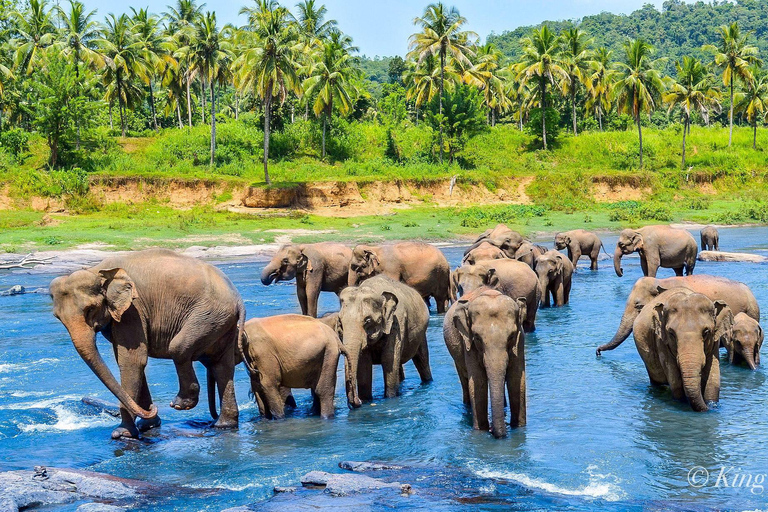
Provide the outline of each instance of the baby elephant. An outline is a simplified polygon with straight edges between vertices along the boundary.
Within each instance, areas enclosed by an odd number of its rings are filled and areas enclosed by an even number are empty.
[[[560,307],[569,303],[570,292],[574,268],[571,262],[563,254],[558,251],[553,249],[538,258],[535,269],[539,280],[539,284],[541,292],[541,307],[550,307],[550,295],[555,307]]]
[[[730,339],[733,322],[731,310],[724,302],[711,300],[704,295],[682,288],[664,291],[652,302],[645,306],[635,321],[633,328],[637,349],[644,362],[652,385],[669,385],[674,398],[678,400],[687,399],[694,411],[700,412],[708,410],[707,402],[719,402],[720,381],[719,348],[721,338]]]
[[[284,419],[284,405],[291,388],[310,388],[314,401],[312,409],[313,414],[319,414],[324,418],[332,418],[334,414],[334,401],[337,367],[340,354],[345,352],[334,330],[321,320],[301,315],[289,314],[249,320],[245,325],[245,334],[241,340],[241,349],[244,361],[251,378],[251,385],[261,414],[270,419]]]
[[[730,364],[739,364],[743,359],[752,371],[760,364],[760,351],[763,341],[763,331],[760,325],[751,317],[744,313],[739,313],[734,317],[733,332],[730,340],[726,339],[725,346],[727,350]]]
[[[482,287],[466,295],[450,308],[444,319],[443,330],[446,345],[454,361],[462,388],[464,404],[471,405],[474,429],[488,430],[488,394],[490,389],[492,424],[490,429],[496,438],[506,436],[505,411],[505,386],[508,393],[511,412],[511,427],[517,427],[526,425],[526,391],[523,323],[526,315],[526,300],[522,298],[515,300],[492,288]]]
[[[708,226],[700,230],[701,248],[702,251],[708,250],[709,251],[719,251],[719,235],[718,230],[712,226]]]
[[[598,258],[601,247],[605,251],[599,237],[595,234],[584,230],[579,229],[557,234],[555,238],[555,248],[558,250],[567,249],[568,257],[575,268],[582,255],[588,256],[590,260],[590,270],[598,270]]]

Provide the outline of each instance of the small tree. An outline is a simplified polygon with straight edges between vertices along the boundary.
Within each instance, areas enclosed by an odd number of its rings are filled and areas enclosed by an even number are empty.
[[[483,99],[480,93],[476,88],[466,85],[462,85],[444,93],[442,100],[439,96],[433,97],[428,108],[427,119],[436,133],[442,128],[443,135],[442,139],[438,138],[438,145],[441,141],[445,146],[440,148],[440,152],[447,150],[452,163],[457,152],[462,149],[470,137],[482,131],[486,126],[483,108]],[[439,111],[442,103],[442,113]]]

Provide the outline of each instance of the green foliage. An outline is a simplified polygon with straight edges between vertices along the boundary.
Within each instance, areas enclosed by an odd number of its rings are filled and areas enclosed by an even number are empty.
[[[551,107],[546,108],[546,122],[547,138],[548,144],[554,143],[558,139],[561,130],[560,125],[560,115],[558,111]],[[535,138],[539,145],[542,141],[542,121],[541,108],[535,108],[530,111],[528,122],[524,124],[525,132]]]
[[[0,148],[12,155],[15,160],[20,163],[22,162],[25,154],[28,150],[29,134],[20,128],[12,128],[2,132],[0,132]]]
[[[469,138],[485,129],[486,127],[482,103],[482,97],[477,89],[466,85],[456,87],[453,91],[447,91],[444,95],[441,115],[440,108],[439,94],[435,96],[429,104],[426,117],[436,134],[442,124],[444,136],[443,141],[444,145],[450,156],[452,162],[456,155],[465,145]]]
[[[470,207],[460,212],[461,226],[465,227],[476,228],[491,225],[498,223],[513,223],[513,222],[534,217],[542,217],[548,210],[541,206],[517,205],[503,205],[505,206],[481,207]]]
[[[621,201],[609,205],[609,220],[615,222],[625,222],[651,221],[670,222],[673,218],[671,209],[667,205],[657,202]]]

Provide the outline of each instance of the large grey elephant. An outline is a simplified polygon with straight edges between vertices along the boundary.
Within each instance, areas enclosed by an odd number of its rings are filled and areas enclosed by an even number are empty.
[[[707,226],[700,230],[701,251],[710,250],[719,251],[719,234],[717,229],[713,226]]]
[[[296,279],[297,294],[301,308],[302,314],[317,318],[318,299],[321,291],[332,292],[338,295],[347,284],[349,267],[352,257],[352,250],[344,245],[337,243],[324,242],[312,244],[287,244],[282,246],[262,271],[261,280],[264,285],[268,285],[274,282]]]
[[[514,259],[525,263],[534,270],[538,259],[547,252],[547,248],[543,246],[534,244],[525,240],[520,246],[515,253]]]
[[[244,324],[245,335],[241,340],[241,351],[251,379],[251,387],[262,415],[271,419],[280,419],[284,417],[284,408],[287,391],[293,388],[311,389],[313,399],[313,413],[325,418],[334,417],[334,399],[336,387],[336,376],[339,357],[344,351],[335,330],[322,320],[300,315],[289,314],[249,320]]]
[[[360,407],[363,400],[372,400],[372,364],[381,365],[384,377],[385,397],[390,398],[399,394],[402,377],[402,364],[412,360],[423,382],[432,381],[426,332],[430,312],[419,293],[409,286],[385,276],[376,276],[365,281],[359,286],[348,287],[340,294],[341,308],[339,314],[337,328],[347,353],[347,363],[345,367],[347,397],[349,406],[355,408]]]
[[[616,349],[631,333],[634,322],[641,310],[661,293],[667,289],[686,288],[706,296],[713,301],[720,300],[725,302],[735,315],[742,312],[758,321],[760,317],[760,308],[754,295],[746,284],[736,281],[721,277],[708,275],[695,275],[697,276],[674,277],[660,279],[645,277],[638,280],[633,287],[627,300],[625,308],[618,330],[610,342],[601,346],[596,350],[599,357],[603,351]]]
[[[555,307],[561,307],[569,303],[570,293],[574,268],[570,260],[557,250],[552,249],[538,258],[535,269],[539,282],[541,297],[540,307],[550,307],[550,296]]]
[[[486,241],[480,243],[477,247],[466,253],[462,260],[462,264],[467,264],[472,265],[479,261],[485,260],[502,259],[507,258],[506,253],[499,248]]]
[[[465,265],[454,271],[452,276],[453,284],[459,295],[463,295],[483,286],[487,286],[498,290],[514,299],[525,298],[527,307],[526,317],[523,325],[525,332],[534,332],[536,315],[541,297],[538,276],[527,264],[516,260],[508,259],[500,259],[498,260],[481,261],[473,265]]]
[[[575,269],[578,261],[583,255],[590,257],[590,270],[598,270],[598,259],[601,247],[604,250],[602,242],[596,234],[582,229],[578,229],[556,234],[554,242],[556,250],[567,249],[567,254]]]
[[[208,400],[215,427],[234,428],[238,426],[238,409],[233,385],[234,368],[240,361],[238,343],[245,320],[243,301],[230,280],[217,268],[207,263],[163,249],[153,249],[108,258],[94,267],[54,279],[50,286],[54,314],[66,327],[80,356],[121,403],[122,424],[112,432],[112,438],[139,437],[139,432],[160,424],[156,407],[152,402],[144,371],[149,357],[173,360],[179,378],[179,392],[170,405],[177,410],[193,409],[198,402],[200,387],[193,368],[193,361],[201,361],[208,370]],[[113,344],[121,379],[119,384],[100,355],[96,345],[96,335],[99,331]],[[221,400],[221,414],[217,416],[215,404],[215,387]]]
[[[446,346],[454,361],[462,388],[464,404],[471,406],[474,428],[488,431],[488,396],[490,387],[491,411],[491,431],[496,438],[505,436],[507,432],[505,421],[505,385],[508,393],[511,415],[510,426],[515,427],[525,426],[527,421],[524,336],[523,328],[527,307],[524,298],[515,300],[494,289],[482,287],[462,297],[449,310],[444,319],[443,330]]]
[[[484,242],[487,242],[503,250],[508,258],[514,258],[516,252],[524,241],[523,235],[509,228],[503,224],[499,224],[494,228],[488,230],[479,236],[471,246],[465,251],[465,255],[477,247]]]
[[[633,330],[637,349],[644,362],[652,385],[669,385],[674,398],[681,401],[687,399],[694,411],[700,412],[708,410],[707,402],[719,402],[720,380],[719,354],[720,340],[730,338],[733,321],[732,312],[723,301],[713,301],[703,295],[684,288],[665,291],[644,308],[635,321]]]
[[[760,363],[760,352],[764,339],[763,331],[757,320],[746,314],[740,312],[734,316],[733,332],[730,340],[725,340],[725,347],[727,351],[730,364],[738,364],[743,360],[751,370],[755,370]]]
[[[432,245],[421,242],[404,242],[391,245],[376,246],[358,245],[354,249],[348,272],[348,286],[354,286],[373,276],[381,274],[402,282],[415,289],[428,303],[429,297],[434,297],[438,313],[445,313],[452,299],[450,276],[450,265],[441,251]]]
[[[693,237],[688,231],[664,225],[655,226],[647,226],[636,230],[630,229],[623,230],[620,234],[614,254],[614,264],[615,272],[620,277],[624,275],[621,266],[621,256],[636,252],[640,254],[641,265],[644,276],[655,277],[659,267],[673,268],[678,276],[682,276],[684,269],[687,276],[692,274],[696,263],[697,245]]]

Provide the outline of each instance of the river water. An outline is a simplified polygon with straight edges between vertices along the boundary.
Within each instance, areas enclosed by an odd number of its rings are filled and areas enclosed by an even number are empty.
[[[169,361],[150,360],[147,377],[164,425],[141,442],[110,441],[110,433],[118,420],[79,402],[85,396],[116,402],[77,355],[63,326],[51,314],[51,299],[43,293],[0,298],[0,470],[29,469],[35,465],[81,468],[149,481],[200,488],[220,488],[224,491],[204,498],[173,497],[153,507],[157,510],[215,510],[270,498],[273,486],[294,484],[308,470],[336,471],[341,460],[378,460],[428,467],[454,467],[489,479],[490,493],[520,493],[519,510],[537,510],[552,504],[574,510],[754,508],[768,504],[765,476],[768,471],[768,387],[765,364],[756,371],[729,366],[723,354],[721,404],[705,414],[693,413],[688,405],[674,402],[668,390],[652,389],[631,337],[621,347],[597,359],[593,350],[614,335],[629,291],[641,272],[638,258],[624,258],[625,277],[615,277],[610,260],[601,260],[599,272],[590,272],[584,259],[574,277],[570,306],[539,311],[536,332],[526,336],[528,424],[501,440],[471,429],[471,421],[462,404],[459,382],[442,338],[442,317],[432,312],[428,334],[434,383],[422,386],[412,365],[408,363],[401,397],[384,401],[381,373],[375,372],[374,402],[354,411],[347,410],[340,364],[335,419],[328,422],[308,415],[309,391],[295,390],[298,407],[285,421],[264,421],[248,395],[248,380],[241,365],[236,375],[241,424],[237,432],[218,432],[205,428],[209,417],[203,393],[197,409],[179,413],[168,406],[178,387],[173,366]],[[249,317],[299,312],[293,282],[263,287],[258,279],[263,263],[224,263],[220,266],[243,294]],[[764,311],[768,311],[768,274],[763,264],[698,262],[696,271],[742,280],[750,285]],[[768,254],[768,228],[721,229],[722,249]],[[0,290],[19,283],[29,289],[47,286],[53,274],[6,272],[0,275]],[[689,485],[689,470],[700,466],[710,471],[710,479],[700,488]],[[322,294],[320,312],[335,311],[339,305],[334,294]],[[452,267],[459,263],[464,248],[444,248]],[[109,344],[99,336],[101,352],[116,372]],[[611,253],[617,237],[604,236],[605,245]],[[660,278],[674,274],[670,269],[661,269]],[[198,376],[204,384],[204,370],[198,365]]]

